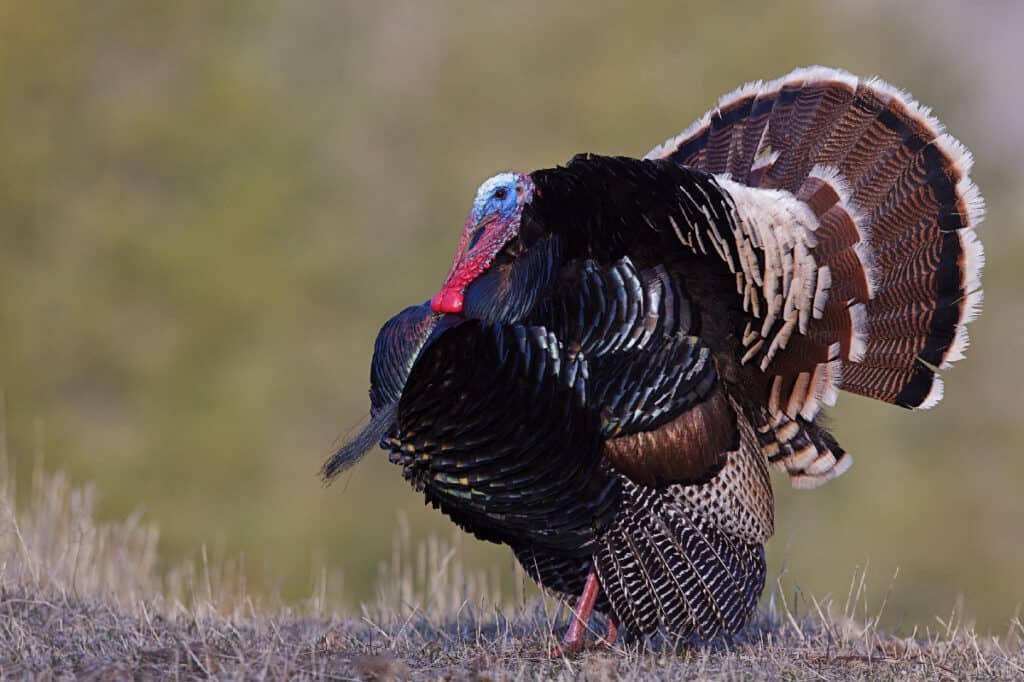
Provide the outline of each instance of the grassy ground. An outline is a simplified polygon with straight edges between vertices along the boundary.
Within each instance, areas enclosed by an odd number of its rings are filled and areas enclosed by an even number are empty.
[[[736,640],[697,647],[634,641],[612,650],[595,649],[575,658],[550,659],[545,655],[569,615],[555,604],[517,588],[515,595],[501,596],[496,578],[465,573],[456,548],[435,539],[415,546],[404,531],[398,533],[391,562],[381,567],[377,599],[362,606],[362,614],[331,614],[332,580],[321,577],[307,602],[290,608],[278,603],[256,603],[246,593],[244,576],[236,563],[201,561],[168,569],[157,566],[157,532],[134,517],[114,525],[93,522],[93,492],[72,488],[63,476],[37,472],[26,500],[16,501],[10,475],[3,475],[0,498],[0,673],[4,678],[63,677],[106,679],[165,677],[375,679],[613,679],[618,677],[652,679],[907,679],[1018,678],[1024,674],[1024,627],[1017,618],[1001,638],[982,638],[954,616],[936,619],[936,629],[901,639],[878,630],[863,601],[863,579],[854,582],[842,604],[783,597],[777,586],[754,621]]]

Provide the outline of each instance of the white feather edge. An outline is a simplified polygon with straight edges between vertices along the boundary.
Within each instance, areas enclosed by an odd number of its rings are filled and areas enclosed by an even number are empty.
[[[885,96],[889,101],[896,100],[907,110],[909,114],[918,120],[937,137],[945,133],[945,127],[932,113],[931,108],[917,102],[910,93],[889,83],[877,76],[873,76],[864,81],[864,85],[876,92]]]
[[[853,464],[853,458],[849,453],[845,453],[837,460],[835,460],[835,464],[820,473],[808,473],[795,475],[791,476],[790,482],[793,488],[803,490],[816,488],[830,481],[847,472]],[[831,455],[833,459],[835,455]]]
[[[732,91],[720,97],[717,103],[717,110],[721,110],[727,108],[737,102],[749,97],[755,97],[765,93],[764,82],[761,80],[745,83]]]
[[[861,362],[866,354],[868,337],[867,310],[865,303],[853,303],[847,306],[851,324],[851,331],[848,352],[848,361],[857,363]]]
[[[948,133],[942,133],[936,137],[934,144],[944,155],[952,161],[956,170],[963,176],[968,176],[972,169],[974,161],[972,153],[958,140]]]
[[[827,265],[823,265],[818,268],[818,274],[815,291],[812,304],[812,314],[815,319],[821,319],[824,313],[824,309],[827,302],[831,287],[831,268]]]
[[[790,481],[792,488],[799,490],[808,490],[816,488],[831,480],[825,475],[816,475],[798,474],[790,476]]]
[[[853,193],[846,178],[837,167],[829,165],[815,164],[807,176],[818,179],[830,185],[839,197],[839,204],[850,216],[853,221],[861,242],[868,243],[871,238],[870,225],[867,221],[867,215],[852,199]]]
[[[964,268],[962,286],[964,291],[969,292],[965,298],[958,323],[955,329],[955,335],[940,364],[940,369],[949,369],[953,363],[963,359],[969,343],[969,335],[966,325],[975,319],[980,312],[983,301],[983,291],[981,287],[981,274],[985,264],[985,256],[982,244],[973,229],[966,229],[959,232],[961,248],[964,255]]]
[[[950,369],[953,363],[964,359],[966,351],[970,343],[969,332],[966,326],[975,319],[980,312],[984,302],[984,292],[980,288],[966,295],[963,305],[959,322],[955,329],[953,340],[943,357],[939,369]],[[921,409],[927,409],[922,402]],[[938,395],[941,399],[941,387]]]
[[[669,156],[685,142],[702,131],[710,122],[715,113],[746,97],[761,97],[775,93],[785,85],[813,82],[841,82],[855,90],[859,81],[858,77],[844,70],[821,66],[800,67],[779,78],[767,82],[759,80],[746,83],[719,98],[717,107],[706,112],[680,133],[669,138],[664,142],[656,146],[644,155],[643,159],[660,159]]]
[[[767,154],[757,156],[751,166],[751,172],[759,170],[763,168],[769,167],[774,165],[781,155],[780,150],[774,150]]]
[[[956,326],[954,339],[946,353],[940,366],[941,369],[948,369],[952,367],[952,363],[964,359],[966,350],[969,345],[969,335],[967,327],[963,325]]]
[[[847,180],[838,167],[831,165],[815,164],[808,173],[808,177],[818,179],[830,185],[839,197],[840,204],[849,204],[852,194]]]
[[[668,139],[663,143],[658,145],[644,155],[643,159],[659,159],[664,158],[670,155],[684,142],[698,134],[709,125],[713,110],[704,113],[701,117],[692,123],[679,134]]]
[[[985,219],[986,209],[985,201],[978,187],[968,176],[964,175],[958,181],[956,190],[964,203],[967,212],[966,219],[966,226],[971,229],[975,228]]]
[[[781,85],[791,84],[800,81],[804,83],[812,82],[838,82],[843,83],[855,89],[860,81],[860,78],[846,70],[818,65],[813,65],[795,69],[786,75],[772,82]]]
[[[852,248],[861,264],[865,277],[868,294],[868,299],[873,299],[878,291],[878,269],[875,260],[873,250],[867,241],[862,239],[852,246]]]
[[[932,385],[928,393],[925,398],[915,409],[926,410],[930,409],[936,405],[942,400],[944,393],[944,384],[940,375],[936,374],[932,376]]]
[[[871,233],[866,214],[851,199],[852,193],[845,177],[837,167],[819,164],[812,167],[808,177],[813,177],[830,185],[839,197],[839,204],[846,212],[853,222],[858,235],[858,242],[852,247],[860,262],[865,275],[869,298],[874,298],[878,288],[878,272],[873,250],[870,245]]]
[[[974,320],[980,312],[984,301],[984,292],[981,288],[966,296],[963,312],[961,314],[960,324],[964,325],[968,324]]]
[[[854,459],[852,455],[847,451],[837,462],[837,465],[832,470],[833,473],[831,478],[837,477],[847,472],[852,466]]]
[[[837,401],[842,380],[842,367],[841,360],[837,358],[828,362],[817,365],[811,379],[812,385],[809,397],[805,402],[800,411],[800,416],[809,421],[815,418],[822,405],[833,406]]]
[[[983,246],[973,229],[959,230],[960,244],[964,259],[964,268],[962,286],[964,291],[969,294],[981,289],[981,275],[985,265],[985,255]]]
[[[824,452],[819,454],[817,458],[804,468],[805,475],[820,476],[827,474],[838,462],[834,454],[829,449]]]

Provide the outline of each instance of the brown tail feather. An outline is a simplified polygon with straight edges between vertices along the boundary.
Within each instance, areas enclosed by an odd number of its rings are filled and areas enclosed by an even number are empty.
[[[852,464],[852,457],[822,428],[798,415],[791,417],[781,412],[773,416],[765,412],[761,417],[762,421],[757,430],[763,453],[773,468],[790,474],[793,487],[810,488],[816,487],[844,473]]]
[[[788,124],[771,120],[769,124],[773,129],[772,139],[782,138],[775,147],[783,150],[786,140],[800,139],[800,145],[793,148],[793,153],[783,155],[767,176],[767,186],[783,189],[793,192],[797,191],[818,162],[817,155],[833,123],[852,98],[848,85],[843,82],[807,82],[798,90]]]
[[[654,149],[647,157],[665,158],[720,174],[747,186],[788,190],[811,209],[819,222],[812,254],[819,265],[828,266],[828,306],[807,328],[807,337],[824,346],[840,342],[842,389],[906,407],[928,408],[942,397],[942,383],[936,371],[961,358],[968,341],[965,325],[973,319],[982,300],[980,274],[985,258],[974,230],[983,218],[984,202],[969,176],[972,157],[927,110],[903,92],[878,79],[861,80],[842,71],[811,66],[769,83],[752,83],[723,98],[714,112],[710,112],[679,136]],[[785,364],[784,352],[779,352],[778,364]],[[784,385],[793,388],[793,376]]]

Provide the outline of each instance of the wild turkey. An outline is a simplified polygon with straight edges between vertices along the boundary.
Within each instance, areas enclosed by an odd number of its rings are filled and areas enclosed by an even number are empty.
[[[817,419],[821,405],[833,405],[840,389],[908,408],[930,409],[944,394],[938,371],[964,356],[967,325],[980,310],[983,252],[974,230],[983,217],[983,200],[969,177],[972,156],[920,104],[880,79],[862,80],[842,71],[813,66],[767,83],[751,83],[722,98],[718,107],[641,159],[580,154],[563,167],[493,176],[478,189],[450,273],[430,303],[408,308],[387,322],[378,336],[371,371],[371,420],[359,436],[328,460],[322,473],[329,481],[378,441],[425,500],[479,539],[508,544],[524,567],[544,588],[576,603],[577,613],[562,650],[579,650],[592,609],[607,614],[611,642],[620,624],[633,633],[708,638],[737,632],[755,608],[766,578],[763,545],[773,532],[773,500],[767,465],[787,473],[796,488],[816,487],[848,470],[852,460]]]

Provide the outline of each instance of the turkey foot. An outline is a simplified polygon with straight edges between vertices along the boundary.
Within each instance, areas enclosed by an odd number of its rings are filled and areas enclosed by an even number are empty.
[[[618,620],[614,614],[609,614],[607,618],[606,627],[606,635],[598,640],[598,644],[606,647],[610,649],[613,648],[618,636]]]

